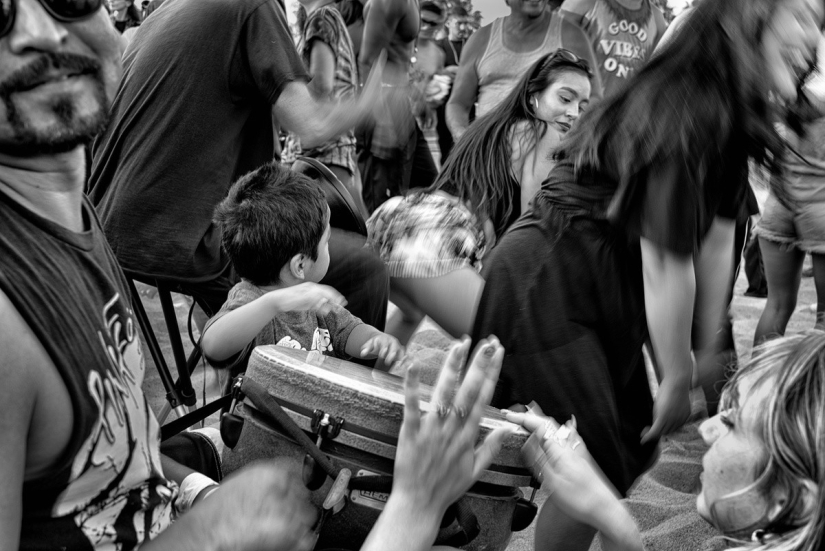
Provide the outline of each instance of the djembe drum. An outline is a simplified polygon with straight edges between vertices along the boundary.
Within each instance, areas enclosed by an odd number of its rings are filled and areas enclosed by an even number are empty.
[[[404,399],[403,380],[396,376],[316,353],[273,346],[263,346],[253,350],[245,376],[260,384],[295,424],[307,434],[334,463],[351,471],[353,478],[378,475],[391,476],[397,440],[403,416]],[[476,551],[503,551],[513,532],[527,527],[535,514],[535,506],[523,498],[520,488],[531,484],[531,475],[522,462],[520,451],[529,435],[520,429],[507,437],[497,458],[460,502],[463,518],[469,510],[478,527],[477,534],[461,548]],[[280,426],[247,400],[238,405],[236,413],[245,419],[241,435],[234,449],[226,448],[223,458],[224,471],[229,473],[255,460],[284,457],[303,469],[304,481],[312,490],[312,460],[307,464],[307,451]],[[316,549],[359,549],[386,502],[388,489],[381,490],[350,490],[343,510],[327,519],[321,531]],[[497,427],[508,423],[497,410],[488,407],[481,424],[480,440]],[[449,539],[462,530],[461,522],[445,519],[437,543],[459,545]],[[331,479],[322,477],[323,485],[312,492],[313,502],[320,506],[333,483]],[[422,399],[428,401],[432,387],[421,385]]]

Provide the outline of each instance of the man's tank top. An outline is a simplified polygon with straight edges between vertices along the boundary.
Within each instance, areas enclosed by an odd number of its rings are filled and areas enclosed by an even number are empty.
[[[517,53],[510,50],[503,43],[503,30],[504,18],[498,18],[493,22],[487,47],[476,68],[478,76],[479,89],[476,107],[476,116],[479,117],[489,112],[499,104],[515,87],[520,79],[536,61],[541,56],[561,47],[561,18],[553,14],[550,20],[545,38],[541,46],[530,52]]]
[[[0,192],[0,286],[49,355],[69,393],[73,406],[74,426],[70,444],[50,473],[24,483],[20,550],[71,549],[133,549],[143,541],[152,538],[170,524],[176,485],[163,478],[160,461],[158,424],[140,388],[144,377],[144,363],[137,326],[133,317],[126,282],[87,199],[83,201],[84,232],[75,233],[24,208]]]

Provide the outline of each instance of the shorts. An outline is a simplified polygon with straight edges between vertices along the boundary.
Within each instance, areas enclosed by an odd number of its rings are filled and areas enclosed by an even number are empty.
[[[789,208],[784,205],[772,194],[768,196],[759,222],[754,231],[755,235],[775,243],[789,247],[795,247],[805,252],[816,254],[825,254],[825,177],[788,173],[787,178],[789,197],[792,202]]]
[[[416,193],[405,197],[393,197],[380,206],[367,221],[368,243],[379,255],[386,264],[391,277],[408,278],[424,278],[437,277],[468,266],[480,271],[482,258],[485,251],[486,239],[475,216],[460,201],[437,194]]]

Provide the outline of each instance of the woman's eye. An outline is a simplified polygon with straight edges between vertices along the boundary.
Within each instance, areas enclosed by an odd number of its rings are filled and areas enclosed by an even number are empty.
[[[561,101],[564,103],[570,103],[571,101],[571,99],[567,97],[563,96],[560,96]]]
[[[720,415],[720,421],[723,425],[729,429],[733,429],[734,428],[734,424],[733,422],[728,415],[724,414],[726,415]]]

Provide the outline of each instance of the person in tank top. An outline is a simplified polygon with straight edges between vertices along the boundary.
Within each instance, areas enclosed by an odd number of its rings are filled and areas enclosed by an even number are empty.
[[[464,48],[446,112],[447,124],[455,141],[463,134],[470,122],[470,111],[475,105],[475,116],[479,117],[495,108],[509,93],[532,64],[543,55],[560,48],[569,50],[595,67],[596,59],[586,34],[579,27],[556,12],[547,9],[548,0],[511,0],[509,4],[511,11],[510,15],[498,19],[480,29],[470,37]],[[601,82],[597,76],[592,83],[594,97],[601,97]]]
[[[84,195],[86,164],[85,146],[107,125],[109,109],[121,76],[121,41],[100,0],[71,0],[61,3],[32,0],[14,0],[0,4],[0,325],[0,480],[0,550],[185,550],[309,550],[314,544],[317,513],[300,478],[276,461],[249,466],[221,485],[161,456],[159,427],[143,392],[144,356],[125,278],[107,241],[90,200]],[[400,434],[392,494],[362,550],[404,549],[422,551],[431,548],[446,508],[464,494],[493,460],[505,434],[503,427],[476,451],[480,416],[491,397],[504,351],[493,337],[472,357],[463,384],[457,382],[469,352],[469,340],[455,347],[447,359],[444,379],[432,398],[445,413],[420,417],[416,366],[410,369],[404,422]]]

